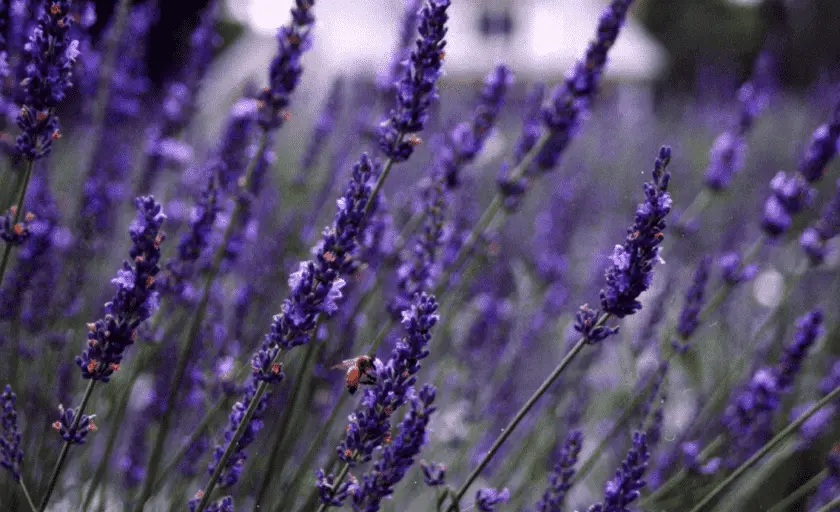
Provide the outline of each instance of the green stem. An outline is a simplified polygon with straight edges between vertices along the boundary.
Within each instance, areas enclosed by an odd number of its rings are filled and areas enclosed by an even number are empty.
[[[34,166],[35,160],[29,160],[24,173],[23,180],[17,202],[16,210],[14,213],[14,218],[12,226],[16,225],[20,222],[23,212],[24,201],[33,170]],[[0,264],[0,285],[2,285],[5,273],[14,245],[10,243],[6,242]]]
[[[207,484],[204,489],[204,493],[195,511],[196,512],[203,512],[210,500],[213,491],[222,473],[252,418],[268,386],[267,381],[260,381],[244,415],[226,448]],[[278,362],[283,351],[278,349],[277,352],[271,362],[272,365]]]
[[[720,483],[697,504],[689,512],[699,512],[740,476],[764,457],[769,452],[793,433],[814,414],[840,394],[840,387],[839,385],[810,408],[796,420],[789,425],[767,443],[757,452]]]
[[[309,373],[309,367],[316,351],[317,343],[309,343],[308,347],[292,392],[286,412],[286,420],[281,422],[280,428],[270,456],[267,460],[267,466],[264,472],[263,479],[256,496],[255,507],[258,508],[272,480],[272,476],[276,474],[281,475],[289,457],[283,457],[277,458],[286,439],[289,428],[293,422],[294,415],[301,392],[305,378]],[[318,326],[316,325],[314,332],[318,332]]]
[[[349,463],[345,463],[340,472],[337,476],[335,480],[333,485],[337,488],[342,483],[349,471],[350,467]],[[322,502],[317,511],[318,512],[324,512],[328,506],[328,505]]]
[[[59,477],[67,458],[71,442],[65,441],[51,476],[46,493],[43,498],[39,508],[39,512],[44,512],[55,489]],[[96,381],[91,379],[87,387],[81,403],[75,413],[73,422],[70,428],[71,433],[77,429],[93,391]]]
[[[840,497],[837,497],[822,507],[815,512],[835,512],[840,506]]]
[[[386,162],[373,188],[368,201],[363,212],[363,218],[366,220],[384,183],[388,177],[395,162],[391,157]],[[394,146],[398,146],[402,141],[404,137],[404,134],[400,134]]]
[[[118,435],[122,430],[118,428],[111,428],[107,439],[105,451],[96,470],[90,486],[83,501],[82,510],[88,510],[96,494],[110,464],[110,460]],[[139,369],[141,365],[134,365],[134,370],[121,397],[117,402],[117,407],[116,416],[113,420],[115,425],[121,424],[121,420],[126,410],[133,385],[140,373]]]
[[[459,504],[471,485],[489,463],[492,458],[526,415],[552,384],[562,373],[587,343],[586,338],[581,338],[573,347],[556,368],[546,379],[522,407],[496,440],[479,464],[468,477],[464,483],[458,490],[453,499],[453,503],[447,510],[451,512],[455,510],[455,504]],[[596,325],[603,325],[610,315],[603,315]]]
[[[193,348],[196,341],[208,307],[212,286],[219,272],[228,245],[245,209],[245,201],[238,201],[234,209],[225,231],[223,239],[216,252],[204,284],[202,295],[195,312],[192,316],[190,326],[182,343],[177,366],[170,385],[165,409],[155,441],[143,487],[133,510],[137,512],[142,512],[143,507],[151,494],[153,482],[152,475],[156,474],[162,459],[166,437],[170,429],[177,403],[177,399]],[[257,150],[250,160],[240,189],[247,194],[253,174],[258,162],[262,159],[268,140],[268,135],[267,131],[262,131],[259,140]]]
[[[19,482],[23,493],[32,512],[37,512],[38,509],[35,506],[27,487],[24,482],[22,478]]]
[[[784,512],[795,509],[792,506],[797,503],[819,485],[822,480],[828,475],[828,470],[825,469],[818,473],[790,494],[768,510],[767,512]]]
[[[681,469],[652,493],[639,502],[640,507],[660,500],[681,483],[689,473],[685,468]],[[702,450],[698,455],[697,459],[702,462],[721,445],[724,440],[723,436],[719,435]]]

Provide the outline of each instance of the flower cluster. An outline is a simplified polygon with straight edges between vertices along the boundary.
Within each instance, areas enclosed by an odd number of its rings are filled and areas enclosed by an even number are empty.
[[[600,311],[590,308],[587,304],[583,304],[575,314],[574,329],[583,336],[587,343],[594,344],[604,340],[606,338],[619,332],[619,326],[611,327],[604,324],[604,320]]]
[[[538,512],[558,512],[562,510],[566,494],[571,487],[573,478],[576,472],[575,468],[582,445],[584,435],[579,431],[573,431],[564,442],[553,470],[548,477],[548,485],[542,497],[535,507]]]
[[[208,512],[234,512],[233,498],[230,496],[225,496],[209,504],[204,510]],[[203,491],[199,491],[188,503],[190,512],[195,512],[195,511],[203,496]]]
[[[53,428],[58,431],[61,437],[66,443],[73,444],[84,444],[89,432],[97,430],[97,426],[92,422],[96,415],[89,415],[83,414],[79,419],[78,424],[73,425],[76,418],[77,410],[70,408],[66,409],[60,404],[59,409],[60,415],[59,419],[52,424]]]
[[[830,451],[825,462],[827,471],[826,475],[818,487],[816,494],[813,498],[809,500],[809,510],[819,510],[818,507],[827,505],[830,501],[835,499],[840,493],[840,443],[836,443]]]
[[[679,317],[677,325],[677,332],[683,340],[688,339],[695,331],[699,324],[699,316],[705,302],[705,290],[709,275],[709,271],[712,260],[708,257],[703,257],[698,264],[693,277],[692,283],[686,293],[684,305]]]
[[[277,33],[278,52],[269,67],[269,86],[264,89],[260,95],[259,122],[265,131],[275,130],[280,127],[290,114],[285,110],[290,105],[290,97],[299,82],[302,72],[301,60],[302,56],[311,46],[311,32],[315,19],[312,10],[315,0],[295,0],[295,7],[291,9],[292,21],[289,26],[282,26]]]
[[[179,296],[184,292],[185,282],[193,276],[195,263],[209,246],[209,242],[215,220],[220,209],[217,205],[218,193],[215,184],[215,179],[211,176],[208,180],[207,185],[202,191],[198,201],[191,211],[189,222],[190,230],[183,234],[179,242],[177,256],[170,259],[166,264],[167,274],[161,285],[161,293]]]
[[[412,389],[407,398],[410,406],[398,428],[399,432],[396,438],[385,446],[371,470],[364,474],[361,482],[350,486],[348,490],[354,509],[375,512],[379,509],[381,500],[391,495],[396,484],[400,482],[413,464],[422,447],[427,441],[427,428],[431,415],[437,409],[431,405],[435,399],[436,389],[432,386],[426,385],[417,394]]]
[[[416,32],[423,0],[404,0],[404,4],[398,40],[390,61],[390,65],[385,73],[380,73],[377,77],[377,87],[382,95],[390,93],[394,86],[405,72],[406,65],[411,54],[411,43]]]
[[[798,320],[793,343],[785,347],[777,367],[763,367],[756,370],[746,387],[735,394],[724,412],[723,423],[733,444],[732,457],[733,462],[740,462],[754,452],[771,437],[773,413],[778,409],[781,402],[782,393],[790,392],[793,383],[809,350],[822,332],[823,313],[819,310],[814,310]]]
[[[826,255],[826,243],[833,238],[840,234],[840,179],[836,184],[836,190],[834,195],[824,208],[820,218],[810,226],[803,231],[800,240],[800,244],[814,266],[823,262]]]
[[[377,130],[380,148],[386,156],[396,162],[403,162],[409,158],[419,140],[413,134],[423,130],[429,115],[428,110],[432,103],[438,98],[436,86],[437,80],[441,76],[444,53],[447,16],[446,12],[452,0],[428,0],[428,4],[421,9],[418,30],[421,37],[417,39],[415,48],[411,54],[403,76],[397,84],[397,105],[391,112],[389,118],[382,122]]]
[[[352,169],[352,177],[344,194],[337,202],[337,211],[332,226],[325,230],[321,240],[314,250],[316,259],[299,263],[299,270],[290,276],[291,297],[286,299],[281,308],[281,313],[274,317],[268,337],[272,345],[278,345],[285,349],[308,343],[317,318],[322,313],[329,315],[337,309],[336,301],[341,297],[341,289],[345,283],[339,276],[346,273],[352,262],[352,256],[356,249],[358,238],[365,228],[365,212],[371,193],[370,179],[373,174],[378,172],[378,164],[364,153]]]
[[[608,52],[615,42],[626,19],[628,10],[633,0],[612,0],[609,6],[605,8],[599,20],[595,39],[590,41],[585,54],[568,73],[563,83],[554,89],[550,103],[542,110],[543,122],[549,133],[549,139],[536,159],[540,170],[547,171],[555,167],[559,159],[574,136],[577,132],[582,114],[587,111],[597,91],[607,60]]]
[[[789,228],[792,221],[792,217],[810,204],[815,196],[815,192],[801,175],[795,174],[788,176],[780,170],[770,182],[771,194],[765,202],[762,226],[765,232],[772,237],[776,237],[784,233]]]
[[[499,504],[508,502],[510,498],[510,492],[506,487],[500,491],[494,488],[482,488],[477,491],[475,497],[475,505],[477,509],[482,512],[494,512]]]
[[[17,206],[12,206],[4,215],[0,216],[0,237],[6,244],[17,245],[21,245],[29,238],[31,222],[35,220],[35,215],[29,211],[23,215],[16,221],[17,213]]]
[[[437,310],[438,305],[434,296],[419,294],[414,299],[410,308],[403,312],[402,322],[407,335],[397,342],[387,362],[376,364],[376,383],[366,390],[358,408],[350,417],[345,436],[337,448],[340,459],[353,466],[370,460],[374,449],[381,445],[389,432],[391,413],[406,402],[409,390],[415,383],[415,375],[420,369],[419,361],[429,355],[426,347],[431,337],[431,330],[438,320]]]
[[[227,461],[219,481],[222,487],[228,487],[233,485],[239,480],[247,455],[244,450],[253,442],[264,424],[263,420],[269,395],[267,393],[262,395],[255,411],[237,444],[234,453]],[[225,443],[216,446],[212,460],[207,468],[208,474],[212,475],[245,416],[248,405],[256,395],[256,382],[252,381],[247,386],[242,400],[234,404],[228,419],[228,425],[224,433]]]
[[[747,143],[746,136],[752,127],[756,119],[768,104],[768,89],[770,78],[771,60],[769,54],[763,54],[757,59],[751,80],[743,84],[738,92],[738,100],[741,107],[737,121],[734,127],[720,134],[714,142],[709,154],[709,164],[706,171],[705,180],[706,186],[715,191],[720,191],[726,188],[735,174],[743,170],[746,160]]]
[[[721,269],[724,281],[731,286],[735,286],[741,283],[747,282],[753,279],[756,275],[758,271],[758,264],[752,263],[743,266],[741,256],[735,252],[727,252],[719,258],[718,263]]]
[[[667,147],[662,147],[655,162],[652,181],[644,185],[646,200],[637,207],[634,225],[628,229],[628,234],[624,244],[615,247],[612,257],[613,264],[606,272],[607,287],[600,292],[602,311],[621,318],[634,313],[641,309],[641,304],[637,299],[641,293],[649,288],[653,275],[653,265],[659,256],[660,244],[664,237],[662,232],[665,227],[664,219],[671,209],[671,198],[667,192],[670,176],[667,167],[671,157],[671,150]]]
[[[112,374],[119,369],[125,349],[134,343],[137,327],[151,315],[159,304],[154,280],[160,269],[161,245],[165,237],[160,229],[165,218],[160,205],[151,195],[136,198],[137,218],[129,230],[133,245],[129,252],[130,261],[125,261],[122,268],[111,282],[118,286],[117,293],[111,301],[105,304],[106,316],[89,325],[87,349],[74,359],[81,370],[83,378],[108,382]]]
[[[421,461],[420,464],[424,479],[425,484],[431,487],[437,487],[445,484],[446,476],[446,466],[441,463],[428,463],[425,461]]]
[[[840,139],[840,102],[835,107],[831,121],[822,125],[814,131],[808,148],[799,163],[798,170],[809,182],[816,182],[825,174],[829,162],[833,159],[837,152]]]
[[[452,189],[458,186],[460,182],[459,174],[465,165],[473,161],[484,145],[490,134],[503,105],[508,91],[514,79],[511,71],[504,65],[498,65],[486,76],[480,97],[470,120],[461,122],[448,132],[445,143],[439,151],[436,163],[445,177],[446,189]]]
[[[16,142],[16,150],[21,157],[28,160],[43,158],[50,152],[52,142],[60,137],[59,122],[54,110],[65,97],[68,90],[72,85],[71,81],[74,62],[79,55],[78,40],[70,41],[69,32],[73,20],[70,0],[45,0],[39,8],[37,22],[24,48],[26,61],[25,70],[26,76],[22,82],[24,93],[23,105],[17,118],[17,123],[21,131]]]
[[[650,456],[645,433],[635,432],[633,436],[633,447],[628,451],[627,455],[620,468],[617,469],[615,478],[607,482],[605,487],[604,502],[592,505],[587,512],[624,512],[628,510],[628,506],[640,496],[640,491],[646,484],[644,476],[648,466],[648,460]]]
[[[12,390],[11,386],[7,384],[0,398],[2,402],[2,431],[0,431],[0,466],[7,469],[11,473],[12,477],[15,481],[20,481],[21,475],[21,467],[23,460],[22,435],[18,423],[18,414],[16,408],[16,395]]]

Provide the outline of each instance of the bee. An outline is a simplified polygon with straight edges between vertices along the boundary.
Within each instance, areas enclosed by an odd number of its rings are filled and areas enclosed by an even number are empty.
[[[373,384],[377,381],[374,372],[374,360],[373,356],[363,355],[354,358],[345,360],[341,363],[334,366],[330,369],[339,369],[346,370],[346,382],[347,390],[351,395],[355,393],[360,384]]]

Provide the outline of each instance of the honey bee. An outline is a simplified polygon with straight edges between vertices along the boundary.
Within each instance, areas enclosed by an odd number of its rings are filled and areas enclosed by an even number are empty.
[[[346,382],[347,390],[351,395],[355,393],[360,384],[373,384],[377,381],[374,372],[374,360],[373,356],[363,355],[351,359],[345,360],[341,363],[334,366],[330,369],[339,369],[346,370]]]

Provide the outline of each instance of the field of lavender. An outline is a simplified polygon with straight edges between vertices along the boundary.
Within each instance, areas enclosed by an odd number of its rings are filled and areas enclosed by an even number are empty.
[[[0,2],[0,73],[2,80],[0,195],[0,381],[3,407],[0,434],[0,511],[324,511],[330,508],[376,511],[796,511],[840,511],[840,187],[835,160],[840,136],[840,86],[828,81],[794,93],[781,86],[772,50],[761,53],[744,84],[709,79],[694,98],[666,92],[654,105],[639,88],[602,80],[634,0],[611,0],[582,56],[557,84],[524,83],[503,63],[472,89],[445,76],[448,11],[452,0],[408,0],[389,68],[365,81],[336,76],[318,110],[299,109],[295,91],[307,72],[307,51],[319,43],[315,0],[292,0],[289,22],[277,30],[275,58],[227,104],[207,104],[222,5],[211,1],[183,54],[183,66],[158,100],[149,93],[146,47],[158,4],[118,0],[104,37],[93,41],[94,3],[67,0]]]

